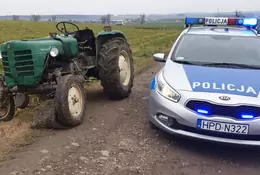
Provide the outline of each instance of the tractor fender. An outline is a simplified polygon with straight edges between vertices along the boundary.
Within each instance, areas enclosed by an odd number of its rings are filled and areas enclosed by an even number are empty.
[[[125,38],[125,37],[122,31],[118,30],[112,30],[108,31],[102,31],[98,33],[97,38],[104,36],[106,36],[111,35],[109,36],[114,35],[120,35]]]
[[[103,31],[99,32],[96,38],[96,57],[97,57],[96,61],[98,60],[99,56],[100,49],[101,47],[104,43],[112,38],[117,37],[121,37],[126,39],[126,38],[122,31],[116,30],[111,30],[109,31]]]

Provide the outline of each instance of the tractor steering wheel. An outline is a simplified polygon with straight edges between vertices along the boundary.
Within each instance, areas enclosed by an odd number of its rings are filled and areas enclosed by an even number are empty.
[[[76,24],[69,22],[63,21],[56,24],[56,26],[57,30],[62,33],[66,35],[75,34],[78,30],[79,32],[79,28]],[[69,25],[70,25],[76,29],[77,30],[72,32],[70,31],[69,31],[71,27],[66,26]]]

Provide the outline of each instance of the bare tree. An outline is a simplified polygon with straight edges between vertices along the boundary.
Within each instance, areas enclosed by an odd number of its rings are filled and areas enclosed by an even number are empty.
[[[101,24],[106,24],[106,16],[101,16],[100,19],[101,20]]]
[[[17,15],[12,15],[12,19],[15,20],[19,20],[19,16]]]
[[[111,22],[111,14],[108,14],[100,17],[101,24],[110,24]]]
[[[145,14],[141,14],[140,17],[140,23],[143,25],[145,23],[146,15]]]
[[[32,15],[31,16],[31,21],[40,21],[41,17],[42,16],[34,14]]]
[[[241,18],[245,16],[244,15],[241,11],[237,11],[236,9],[235,13],[235,17]]]
[[[111,23],[111,14],[107,14],[106,17],[106,23],[109,24]]]
[[[54,14],[51,18],[51,21],[54,22],[56,21],[56,16]]]

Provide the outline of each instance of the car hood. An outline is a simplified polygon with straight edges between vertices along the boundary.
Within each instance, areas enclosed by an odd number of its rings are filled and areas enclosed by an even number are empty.
[[[163,70],[163,74],[166,81],[170,86],[177,90],[184,91],[203,92],[216,93],[220,93],[238,95],[254,97],[260,97],[260,70],[254,69],[243,69],[207,67],[203,66],[187,65],[175,63],[169,59],[164,66]]]

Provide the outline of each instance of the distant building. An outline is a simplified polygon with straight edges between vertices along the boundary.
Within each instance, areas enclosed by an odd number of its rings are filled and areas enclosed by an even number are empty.
[[[119,21],[114,24],[118,25],[125,25],[124,22],[125,21]]]

